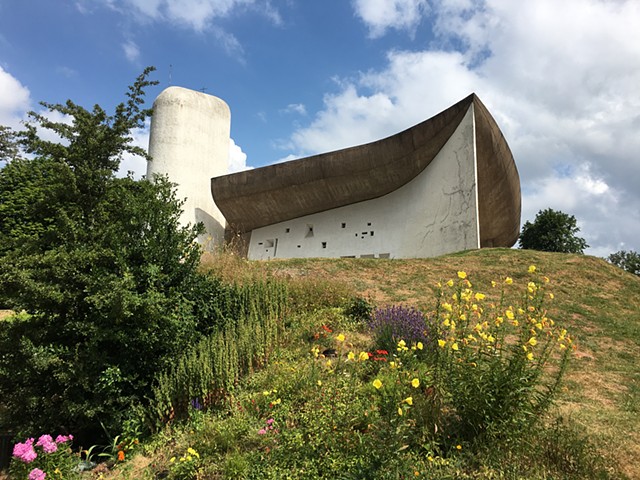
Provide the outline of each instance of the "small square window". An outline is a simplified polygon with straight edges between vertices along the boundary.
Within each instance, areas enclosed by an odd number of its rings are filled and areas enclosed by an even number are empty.
[[[327,248],[327,242],[322,242],[322,247],[323,249]]]
[[[290,228],[286,228],[285,231],[285,233],[290,233]]]
[[[342,223],[341,224],[341,228],[346,228],[346,223],[344,222]]]

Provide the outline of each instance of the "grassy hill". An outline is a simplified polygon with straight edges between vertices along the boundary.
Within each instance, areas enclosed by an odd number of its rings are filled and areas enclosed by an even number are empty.
[[[514,284],[526,284],[529,265],[536,265],[536,275],[549,278],[548,289],[555,296],[548,306],[548,316],[564,326],[574,337],[576,346],[555,405],[548,416],[550,422],[563,417],[562,438],[567,440],[556,459],[553,446],[539,454],[561,466],[568,472],[566,476],[556,476],[532,465],[533,477],[522,473],[526,459],[511,458],[508,449],[496,453],[497,459],[468,458],[463,448],[454,466],[443,466],[443,478],[583,478],[571,463],[577,461],[590,462],[597,457],[605,473],[596,478],[640,478],[640,367],[640,278],[593,257],[506,249],[484,249],[429,259],[403,260],[335,259],[303,259],[251,262],[229,255],[219,255],[203,258],[203,268],[230,281],[246,282],[268,277],[286,280],[297,313],[288,323],[283,347],[267,367],[242,380],[233,393],[227,410],[208,413],[196,411],[187,423],[175,422],[136,449],[137,454],[110,471],[102,471],[99,478],[157,478],[158,472],[173,471],[175,463],[188,456],[188,448],[193,448],[202,454],[199,465],[207,474],[197,478],[243,478],[253,463],[246,460],[278,455],[279,445],[266,443],[266,435],[256,433],[255,418],[246,408],[274,408],[265,399],[278,396],[298,407],[287,414],[301,424],[300,408],[325,419],[324,393],[331,397],[334,418],[349,418],[352,399],[343,398],[345,378],[334,380],[308,354],[320,326],[330,325],[334,333],[345,332],[355,351],[371,346],[371,339],[334,307],[357,295],[375,306],[398,304],[417,307],[426,312],[433,311],[437,284],[457,277],[457,272],[465,271],[475,290],[487,293],[487,302],[497,302],[500,288],[491,288],[492,279],[499,283],[512,276]],[[321,440],[328,445],[324,455],[341,454],[340,442],[352,439],[337,424]],[[269,478],[298,478],[295,474],[273,473]],[[531,440],[532,447],[544,449],[544,440]],[[361,392],[371,388],[370,381],[364,386],[351,386]],[[306,436],[298,448],[303,449],[312,437]],[[550,446],[559,440],[549,436]],[[421,475],[420,467],[416,467],[415,476]],[[282,428],[292,428],[294,424],[283,424]],[[409,478],[402,475],[384,478]],[[268,434],[270,424],[263,427]]]
[[[630,478],[640,478],[640,369],[640,277],[628,273],[598,258],[588,256],[507,249],[483,249],[463,252],[431,259],[394,260],[344,259],[295,259],[257,263],[228,258],[212,258],[205,260],[205,266],[230,279],[241,271],[245,276],[262,272],[345,292],[355,291],[377,305],[402,304],[425,308],[432,302],[437,282],[455,278],[457,271],[464,270],[475,286],[486,288],[492,280],[511,276],[515,281],[525,276],[529,265],[536,265],[539,272],[550,278],[550,290],[555,291],[555,298],[550,307],[550,316],[565,325],[576,337],[577,349],[568,370],[558,404],[560,412],[571,419],[589,436],[602,452],[610,452]]]

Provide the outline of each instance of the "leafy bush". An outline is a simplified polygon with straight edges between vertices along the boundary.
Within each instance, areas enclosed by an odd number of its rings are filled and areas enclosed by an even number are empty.
[[[359,296],[355,296],[350,299],[346,306],[345,310],[345,314],[351,318],[355,321],[363,322],[367,322],[370,318],[375,307],[365,298]]]
[[[5,306],[26,313],[4,323],[0,335],[0,396],[6,411],[1,423],[18,434],[72,429],[83,444],[97,443],[102,435],[101,422],[111,431],[118,431],[134,405],[145,403],[157,371],[165,368],[215,322],[216,311],[206,312],[204,324],[197,317],[205,310],[200,295],[203,290],[213,298],[221,286],[199,275],[200,248],[194,241],[202,226],[180,227],[181,202],[176,200],[172,185],[164,178],[138,181],[115,177],[123,152],[145,155],[141,149],[131,146],[131,129],[141,126],[150,112],[140,109],[146,87],[155,83],[146,79],[152,69],[147,69],[128,90],[127,101],[117,106],[114,115],[108,115],[97,105],[90,112],[70,101],[63,105],[42,104],[50,110],[73,118],[71,124],[54,122],[37,113],[30,113],[32,121],[19,136],[22,146],[33,158],[12,160],[0,172],[0,293]],[[62,139],[58,143],[39,138],[37,126],[51,130]]]

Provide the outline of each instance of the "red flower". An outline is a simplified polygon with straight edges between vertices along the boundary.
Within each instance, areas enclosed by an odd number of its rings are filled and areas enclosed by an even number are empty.
[[[119,461],[124,461],[125,457],[125,455],[124,451],[120,450],[119,452],[118,450],[117,459]]]
[[[379,355],[388,355],[388,351],[384,350],[376,350],[376,352],[375,353]]]
[[[332,333],[332,329],[331,329],[327,326],[323,324],[321,327],[322,329],[328,333]]]

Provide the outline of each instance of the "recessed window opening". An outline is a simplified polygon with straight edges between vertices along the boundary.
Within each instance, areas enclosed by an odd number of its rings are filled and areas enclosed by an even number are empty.
[[[286,228],[285,231],[285,233],[290,233],[290,228]]]
[[[301,245],[297,245],[297,248],[301,248]]]
[[[363,237],[364,236],[368,234],[368,232],[362,232]]]
[[[327,248],[327,242],[322,242],[322,247],[323,249]]]
[[[313,224],[307,224],[307,229],[306,238],[309,238],[314,236]]]
[[[265,247],[268,248],[272,248],[274,245],[274,240],[272,239],[267,239],[269,240],[265,240]]]
[[[342,229],[346,228],[346,223],[344,222],[341,223],[341,228],[344,228]]]
[[[373,236],[374,236],[374,231],[370,231],[370,235]]]
[[[369,222],[368,221],[367,226],[371,226],[371,222]]]

